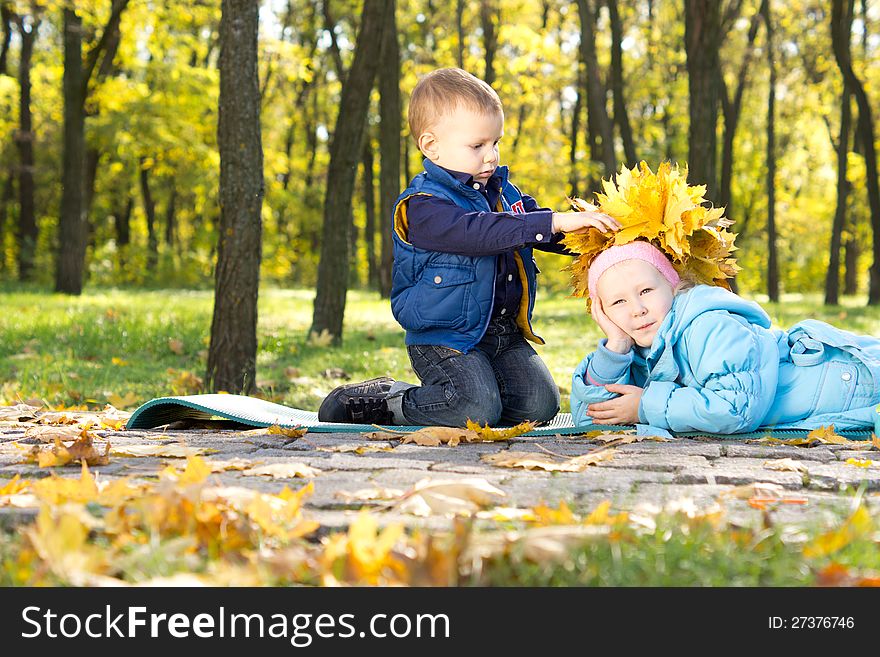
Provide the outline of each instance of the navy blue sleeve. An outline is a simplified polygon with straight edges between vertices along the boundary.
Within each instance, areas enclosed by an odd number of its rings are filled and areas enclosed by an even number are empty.
[[[552,234],[551,239],[547,242],[543,242],[532,245],[535,249],[543,251],[566,255],[579,255],[567,249],[567,248],[560,243],[565,234],[560,232]],[[522,199],[525,211],[528,213],[539,212],[547,212],[551,213],[551,227],[552,225],[552,210],[540,207],[536,200],[530,196],[522,193]]]
[[[534,199],[530,199],[535,209],[524,214],[514,214],[506,212],[468,211],[447,200],[432,196],[418,195],[410,198],[407,207],[410,243],[421,249],[472,256],[495,255],[527,246],[552,245],[552,211],[538,207]]]

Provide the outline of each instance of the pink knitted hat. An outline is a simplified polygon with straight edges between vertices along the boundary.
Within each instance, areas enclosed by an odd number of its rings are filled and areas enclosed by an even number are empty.
[[[655,267],[674,289],[679,283],[680,277],[667,257],[658,249],[647,241],[634,241],[623,245],[613,246],[601,252],[590,265],[588,277],[588,290],[591,298],[596,298],[598,281],[602,274],[610,267],[626,260],[635,259],[644,261]]]

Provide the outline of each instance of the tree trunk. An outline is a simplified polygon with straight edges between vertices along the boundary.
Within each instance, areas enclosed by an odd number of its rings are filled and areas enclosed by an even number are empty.
[[[381,249],[378,267],[378,288],[382,298],[389,298],[391,293],[393,256],[392,247],[392,215],[395,201],[400,192],[401,161],[401,119],[402,113],[400,89],[400,52],[396,19],[396,0],[390,0],[383,38],[381,54],[381,67],[378,75],[380,122],[379,144],[380,152],[380,179],[379,232],[381,240]]]
[[[62,202],[59,223],[59,247],[56,271],[55,289],[59,292],[78,295],[82,290],[85,268],[85,256],[88,234],[84,172],[86,171],[85,145],[85,103],[89,83],[101,55],[105,53],[129,0],[113,0],[110,15],[98,42],[88,53],[84,63],[82,56],[82,20],[72,8],[64,8],[64,144],[62,186]]]
[[[851,120],[850,95],[845,86],[841,101],[841,115],[840,130],[837,146],[838,169],[837,182],[837,204],[832,229],[829,258],[829,264],[826,276],[825,289],[825,305],[835,305],[839,304],[840,278],[840,261],[842,234],[846,218],[846,209],[849,184],[847,177],[847,165],[849,136]]]
[[[134,204],[134,200],[132,196],[128,195],[124,209],[117,208],[114,212],[114,222],[117,246],[122,247],[127,246],[130,242],[130,218]]]
[[[2,23],[3,34],[0,40],[0,75],[8,75],[8,69],[7,58],[11,41],[12,33],[12,29],[13,13],[6,1],[0,4],[0,23]]]
[[[85,165],[84,130],[84,95],[82,54],[82,20],[73,9],[65,8],[63,12],[64,66],[63,80],[64,98],[64,138],[61,209],[59,225],[59,247],[55,287],[55,291],[75,295],[81,294],[83,284],[85,251],[87,236],[87,227],[84,203],[84,182],[82,173]]]
[[[835,305],[839,304],[840,280],[840,260],[842,235],[846,219],[847,202],[849,189],[849,183],[847,179],[847,169],[851,120],[851,94],[845,81],[841,98],[841,111],[840,128],[836,146],[838,163],[836,208],[832,228],[828,268],[825,285],[825,305]],[[849,0],[849,5],[846,15],[840,23],[831,25],[832,30],[838,29],[842,31],[842,37],[848,45],[852,27],[853,13],[853,0]]]
[[[495,79],[494,60],[498,45],[496,23],[499,11],[495,1],[493,0],[481,0],[480,5],[480,15],[485,53],[485,66],[484,81],[491,86]]]
[[[873,262],[870,268],[868,305],[880,303],[880,187],[878,187],[878,174],[872,114],[869,100],[862,84],[853,70],[850,54],[850,33],[842,35],[842,30],[835,27],[847,22],[843,0],[833,0],[831,26],[832,42],[835,58],[843,76],[846,85],[855,96],[858,106],[857,134],[861,137],[865,160],[867,188],[873,234],[872,245]]]
[[[579,61],[578,66],[575,103],[572,112],[569,155],[570,173],[569,184],[570,190],[569,194],[573,199],[580,195],[579,187],[580,179],[579,163],[577,155],[578,149],[580,129],[581,115],[583,103],[583,91],[585,88],[585,68],[583,63]]]
[[[378,284],[378,269],[375,248],[376,218],[375,187],[373,171],[374,163],[371,139],[365,139],[362,157],[362,183],[363,199],[365,210],[365,228],[364,233],[368,270],[368,286],[372,288]]]
[[[457,64],[459,68],[464,69],[464,45],[465,39],[463,23],[464,0],[456,0],[456,17],[457,39]]]
[[[739,69],[735,91],[732,99],[729,98],[728,92],[721,69],[717,70],[723,114],[724,126],[720,183],[718,195],[718,205],[726,208],[726,217],[732,218],[731,208],[732,204],[731,190],[734,155],[734,140],[740,116],[743,96],[747,82],[753,52],[753,48],[762,15],[761,9],[752,18],[749,29],[747,46]]]
[[[844,295],[855,295],[858,291],[858,280],[859,276],[858,265],[858,259],[860,251],[858,240],[851,236],[848,236],[844,244]]]
[[[155,203],[152,197],[151,189],[149,183],[149,169],[145,164],[145,158],[140,159],[139,176],[143,205],[147,228],[148,237],[147,248],[147,271],[151,274],[155,274],[158,258],[158,243],[155,228]]]
[[[349,265],[348,248],[349,216],[355,177],[369,105],[370,94],[378,67],[384,26],[391,0],[377,0],[363,4],[360,27],[353,63],[343,86],[338,114],[330,149],[320,258],[312,324],[309,334],[330,334],[336,344],[341,343]]]
[[[222,0],[221,8],[219,65],[220,81],[218,140],[220,155],[220,219],[214,305],[205,385],[210,390],[246,394],[255,388],[257,345],[257,309],[262,236],[261,209],[264,192],[258,65],[259,4],[248,0]]]
[[[766,155],[767,163],[767,226],[768,248],[767,291],[770,302],[779,302],[779,277],[777,243],[777,235],[775,219],[775,177],[776,169],[775,146],[775,98],[776,76],[775,58],[770,0],[766,0],[762,6],[763,13],[767,35],[767,60],[769,71],[769,85],[767,127],[767,151]]]
[[[706,198],[716,199],[716,134],[719,91],[717,82],[720,68],[719,57],[719,48],[721,44],[721,3],[716,0],[685,0],[685,41],[689,88],[689,111],[690,121],[688,138],[689,146],[688,163],[690,180],[697,184],[705,184],[707,188]]]
[[[587,121],[591,154],[591,159],[602,164],[601,177],[609,176],[616,172],[617,166],[613,138],[613,127],[607,112],[606,97],[606,89],[600,77],[595,45],[595,13],[591,0],[578,0],[581,31],[580,46],[580,54],[586,70],[586,103],[588,116]]]
[[[173,247],[175,242],[176,224],[177,191],[172,178],[168,202],[165,215],[165,242],[170,251]]]
[[[618,126],[623,144],[626,162],[628,166],[633,167],[638,161],[632,130],[627,112],[624,91],[624,83],[622,59],[622,46],[623,32],[617,4],[617,0],[606,0],[610,18],[612,38],[611,57],[611,82],[614,106],[614,119]]]
[[[34,148],[35,135],[33,131],[31,107],[31,64],[34,45],[41,21],[36,13],[32,17],[32,23],[29,30],[21,16],[15,18],[21,38],[21,45],[19,61],[19,77],[20,91],[19,114],[20,122],[19,129],[15,134],[15,141],[19,151],[20,161],[18,190],[20,207],[17,236],[19,245],[18,264],[19,281],[27,281],[32,279],[38,234],[38,228],[36,222],[34,173],[35,169]]]

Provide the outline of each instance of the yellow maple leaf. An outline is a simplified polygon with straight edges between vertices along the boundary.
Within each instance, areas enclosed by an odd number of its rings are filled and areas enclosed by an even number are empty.
[[[0,487],[0,495],[13,495],[18,494],[28,489],[29,485],[29,481],[21,481],[21,476],[17,474],[5,485]]]
[[[838,528],[824,533],[806,545],[803,550],[804,556],[808,558],[823,557],[838,551],[857,538],[868,534],[873,529],[873,523],[869,513],[865,506],[861,506]]]
[[[557,508],[555,509],[543,504],[536,506],[531,509],[535,523],[541,525],[562,525],[575,524],[576,520],[574,515],[564,500],[562,500]]]
[[[67,502],[89,503],[96,500],[100,494],[95,479],[84,462],[81,466],[81,475],[79,479],[62,478],[55,475],[32,483],[31,487],[35,496],[47,504],[58,505]]]
[[[522,435],[531,431],[535,428],[536,422],[525,421],[506,429],[494,429],[489,427],[488,422],[484,427],[478,423],[468,419],[465,427],[477,434],[482,440],[489,441],[496,441],[505,440]]]
[[[849,440],[835,433],[833,423],[832,425],[824,426],[809,432],[807,436],[808,439],[817,440],[823,443],[841,445],[845,445],[849,443]]]
[[[307,428],[298,427],[290,428],[286,427],[282,427],[276,424],[267,428],[266,432],[271,435],[282,435],[291,438],[299,438],[305,435],[307,432]]]
[[[325,585],[335,585],[343,582],[358,583],[373,585],[384,583],[400,581],[406,573],[403,562],[392,554],[393,546],[404,536],[403,527],[400,523],[389,525],[379,532],[376,518],[363,510],[350,525],[347,534],[335,535],[325,542],[321,563],[323,581]]]

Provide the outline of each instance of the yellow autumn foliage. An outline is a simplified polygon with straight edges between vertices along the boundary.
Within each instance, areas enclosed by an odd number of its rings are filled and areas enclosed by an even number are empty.
[[[622,225],[618,231],[602,233],[595,229],[582,233],[568,233],[563,240],[566,247],[580,254],[569,267],[575,296],[589,299],[588,272],[590,264],[598,254],[608,248],[638,240],[649,241],[669,256],[676,270],[684,280],[729,288],[728,279],[733,277],[739,269],[733,257],[735,234],[727,231],[731,222],[724,218],[724,208],[706,207],[705,186],[687,185],[687,166],[683,170],[668,161],[660,165],[656,175],[644,161],[629,170],[624,165],[613,180],[602,180],[603,193],[596,193],[598,207],[580,199],[570,199],[576,210],[598,210],[616,219]]]

